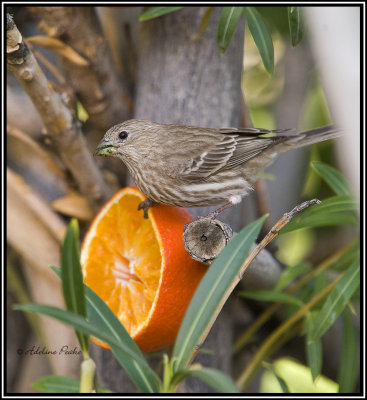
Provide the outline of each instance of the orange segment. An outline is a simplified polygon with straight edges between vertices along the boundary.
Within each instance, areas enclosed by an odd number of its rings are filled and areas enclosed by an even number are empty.
[[[173,343],[185,312],[195,290],[206,270],[206,266],[191,259],[183,247],[182,238],[184,225],[194,219],[187,211],[181,208],[163,205],[154,206],[148,211],[149,219],[143,219],[143,212],[137,210],[138,204],[146,198],[137,188],[128,187],[120,190],[100,210],[85,237],[82,245],[81,258],[85,283],[105,301],[143,351],[153,351],[167,346]]]

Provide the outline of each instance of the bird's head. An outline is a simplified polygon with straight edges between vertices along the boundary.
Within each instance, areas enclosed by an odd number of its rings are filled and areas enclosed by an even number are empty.
[[[144,152],[144,143],[147,143],[146,135],[150,132],[154,132],[154,128],[157,124],[150,121],[132,119],[116,125],[112,127],[107,131],[102,140],[94,151],[94,155],[104,156],[106,157],[110,156],[125,157],[138,150]]]

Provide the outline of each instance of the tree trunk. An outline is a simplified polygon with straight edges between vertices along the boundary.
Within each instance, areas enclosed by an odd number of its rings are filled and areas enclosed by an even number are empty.
[[[140,34],[135,118],[146,119],[162,123],[177,123],[207,127],[239,127],[242,97],[240,87],[243,52],[243,22],[239,23],[238,27],[224,56],[220,56],[216,41],[217,28],[220,12],[219,8],[214,10],[207,28],[203,35],[199,38],[199,27],[206,8],[188,7],[181,10],[150,21],[141,23]],[[230,304],[227,304],[214,326],[203,346],[210,354],[199,354],[194,361],[230,374],[232,334]],[[128,388],[127,383],[119,376],[120,370],[110,354],[99,348],[94,355],[97,364],[104,364],[99,373],[100,384],[114,391],[126,392]],[[180,388],[180,392],[203,393],[214,392],[211,388],[197,380],[189,378]],[[221,218],[231,225],[234,230],[238,230],[244,225],[239,217],[239,207],[237,206],[225,214],[226,218]],[[204,215],[210,210],[201,208],[189,210],[195,215]]]

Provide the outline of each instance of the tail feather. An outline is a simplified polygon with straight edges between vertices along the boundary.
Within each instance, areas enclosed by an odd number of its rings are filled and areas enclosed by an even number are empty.
[[[290,136],[281,144],[292,146],[292,148],[297,148],[310,145],[319,142],[335,138],[340,136],[343,133],[333,125],[323,127],[314,129],[308,131],[302,132],[294,136]],[[285,152],[288,149],[284,149]]]
[[[253,183],[259,171],[261,171],[268,166],[272,164],[279,155],[290,150],[313,144],[319,142],[335,138],[341,135],[343,133],[333,125],[323,127],[314,129],[291,136],[279,136],[273,137],[274,141],[273,144],[263,151],[261,152],[261,156],[254,157],[246,162],[246,171],[247,169],[246,179],[251,183]]]

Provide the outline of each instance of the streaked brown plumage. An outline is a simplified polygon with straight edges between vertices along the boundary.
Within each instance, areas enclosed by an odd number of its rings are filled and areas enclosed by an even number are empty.
[[[278,155],[286,151],[336,137],[340,134],[332,125],[293,135],[285,135],[266,137],[258,136],[268,133],[281,133],[285,130],[270,130],[253,128],[235,129],[217,129],[178,125],[166,125],[144,120],[129,120],[114,126],[108,130],[94,153],[98,155],[119,157],[126,165],[140,191],[146,195],[148,199],[140,205],[146,215],[147,208],[156,203],[161,203],[184,207],[207,206],[227,203],[236,204],[251,190],[259,172],[272,163]]]

